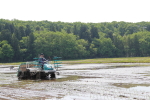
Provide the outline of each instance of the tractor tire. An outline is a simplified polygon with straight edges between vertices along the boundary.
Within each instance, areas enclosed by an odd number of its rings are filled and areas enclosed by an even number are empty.
[[[36,74],[36,80],[40,80],[41,78],[41,74],[42,73],[38,72]]]
[[[17,76],[19,81],[20,80],[22,79],[22,72],[18,72]]]
[[[52,73],[50,78],[56,78],[56,77],[55,73]]]
[[[26,79],[31,79],[30,72],[29,68],[28,70],[27,68],[26,75]]]

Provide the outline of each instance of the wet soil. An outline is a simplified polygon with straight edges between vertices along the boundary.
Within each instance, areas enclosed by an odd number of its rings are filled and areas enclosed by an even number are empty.
[[[114,64],[116,63],[112,63],[110,64],[87,64],[65,65],[60,67],[59,70],[60,75],[55,76],[57,77],[56,79],[44,80],[18,80],[17,77],[16,70],[11,70],[8,68],[0,68],[0,100],[150,100],[150,64],[132,63],[120,63]]]

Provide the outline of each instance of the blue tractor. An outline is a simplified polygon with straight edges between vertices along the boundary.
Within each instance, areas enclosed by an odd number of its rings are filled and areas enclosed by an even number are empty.
[[[20,64],[18,70],[17,75],[18,79],[45,79],[56,78],[56,73],[58,73],[57,70],[58,72],[58,67],[62,65],[59,64],[62,62],[58,62],[61,60],[57,60],[61,58],[62,57],[55,57],[53,58],[54,60],[52,65],[50,62],[51,61],[46,61],[43,66],[41,63],[39,63],[38,59],[40,58],[33,58],[36,60],[32,61],[23,63]]]

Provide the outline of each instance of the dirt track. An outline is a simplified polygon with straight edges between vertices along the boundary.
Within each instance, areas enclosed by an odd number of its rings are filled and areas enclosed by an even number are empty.
[[[60,68],[60,73],[59,77],[57,74],[57,79],[49,80],[24,80],[18,81],[16,74],[8,74],[0,73],[0,99],[3,100],[47,100],[45,99],[54,100],[150,100],[150,68],[149,64],[144,64],[149,66],[142,66],[143,64],[80,64],[78,65],[65,65]],[[7,69],[2,69],[1,67],[0,72],[5,71],[10,71]],[[122,67],[125,66],[129,66],[127,65],[133,66],[135,67]]]

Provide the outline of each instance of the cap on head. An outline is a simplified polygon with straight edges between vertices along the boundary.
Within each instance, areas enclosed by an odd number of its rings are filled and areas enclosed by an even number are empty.
[[[40,55],[44,55],[42,52]]]

